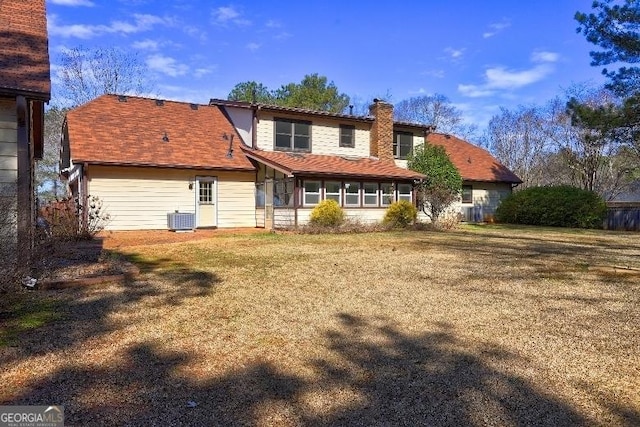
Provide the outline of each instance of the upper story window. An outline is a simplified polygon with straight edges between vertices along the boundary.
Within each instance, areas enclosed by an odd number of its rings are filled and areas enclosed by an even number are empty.
[[[340,139],[339,146],[342,147],[355,148],[355,125],[346,125],[340,124]]]
[[[394,157],[398,159],[406,159],[409,154],[412,150],[413,142],[413,134],[409,132],[394,132],[394,138],[393,145]]]
[[[285,151],[311,151],[311,122],[307,121],[302,121],[287,119],[275,118],[275,149]]]

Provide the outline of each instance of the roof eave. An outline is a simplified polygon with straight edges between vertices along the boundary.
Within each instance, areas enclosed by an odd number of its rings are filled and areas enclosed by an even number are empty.
[[[116,166],[139,167],[166,168],[173,169],[211,170],[230,171],[240,171],[255,172],[255,167],[251,166],[252,167],[238,166],[239,167],[220,166],[184,165],[178,164],[165,164],[138,162],[126,162],[106,161],[86,160],[79,158],[72,159],[72,163],[77,164],[82,164],[106,166]]]

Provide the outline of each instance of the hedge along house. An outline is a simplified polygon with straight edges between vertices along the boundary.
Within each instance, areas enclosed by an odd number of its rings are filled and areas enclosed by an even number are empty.
[[[36,159],[42,158],[44,134],[44,104],[49,101],[51,89],[45,0],[1,0],[0,5],[0,211],[0,251],[9,251],[9,258],[14,258],[22,265],[28,265],[32,245],[36,214],[34,172]]]
[[[414,144],[424,143],[424,136],[432,131],[434,127],[407,123],[393,123],[393,106],[378,100],[371,106],[371,116],[357,116],[241,102],[212,99],[210,104],[224,109],[247,144],[242,149],[257,167],[256,186],[256,210],[257,226],[272,227],[292,227],[306,224],[313,208],[322,200],[333,199],[343,207],[347,217],[363,222],[380,222],[388,206],[396,200],[407,200],[415,204],[414,183],[425,176],[395,163],[395,157],[407,156]]]
[[[72,194],[85,206],[88,196],[96,196],[102,201],[104,211],[111,216],[105,228],[113,230],[167,229],[167,214],[178,212],[193,215],[195,227],[255,227],[255,167],[243,153],[241,139],[221,109],[215,106],[166,101],[127,96],[104,95],[68,112],[63,127],[61,169],[66,177]]]

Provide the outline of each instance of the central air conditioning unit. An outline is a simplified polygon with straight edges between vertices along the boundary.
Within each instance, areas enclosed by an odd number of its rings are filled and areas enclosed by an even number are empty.
[[[169,230],[174,231],[192,231],[195,227],[195,215],[192,213],[185,213],[176,212],[172,213],[167,213],[167,226]]]

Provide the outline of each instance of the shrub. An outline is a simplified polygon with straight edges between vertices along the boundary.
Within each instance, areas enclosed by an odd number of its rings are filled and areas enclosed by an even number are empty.
[[[344,220],[344,212],[337,202],[334,200],[324,200],[317,205],[312,211],[310,217],[310,223],[313,225],[325,227],[336,227],[342,224]]]
[[[90,240],[98,233],[103,230],[110,219],[110,215],[104,211],[102,201],[96,196],[91,196],[87,198],[85,207],[72,198],[67,198],[61,201],[53,202],[42,208],[40,213],[42,218],[46,223],[47,233],[59,240]]]
[[[601,197],[592,192],[569,186],[550,186],[546,187],[534,187],[515,192],[501,202],[496,211],[496,221],[504,223],[581,228],[601,228],[607,211],[605,203]]]
[[[401,200],[391,204],[385,213],[383,220],[383,224],[396,228],[405,228],[413,224],[417,218],[417,208],[410,202],[405,200]]]

